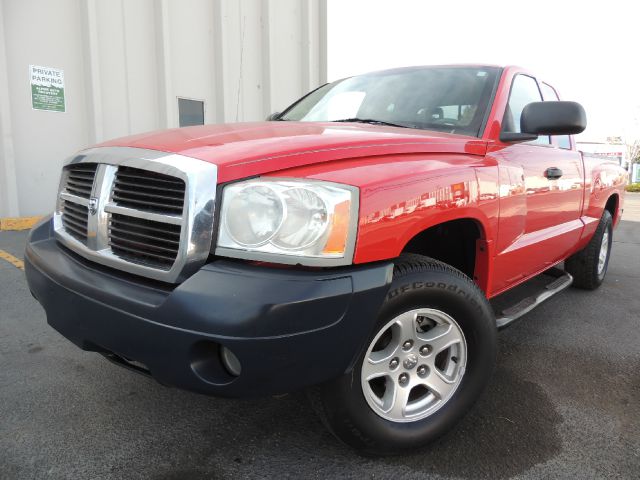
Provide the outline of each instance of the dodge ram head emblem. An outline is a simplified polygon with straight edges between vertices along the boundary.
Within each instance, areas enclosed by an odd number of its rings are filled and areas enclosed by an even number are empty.
[[[89,200],[88,208],[91,215],[95,215],[96,214],[98,209],[99,199],[95,197],[91,197]]]
[[[408,370],[409,370],[413,368],[417,365],[418,361],[418,358],[416,354],[409,354],[405,359],[403,363],[404,368]]]

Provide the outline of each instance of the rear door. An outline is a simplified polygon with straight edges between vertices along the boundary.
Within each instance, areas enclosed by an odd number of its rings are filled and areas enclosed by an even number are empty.
[[[525,278],[535,274],[562,260],[578,240],[582,225],[580,215],[584,177],[581,157],[578,152],[571,150],[571,140],[541,136],[536,141],[521,143],[503,143],[498,141],[489,154],[498,160],[503,194],[500,203],[499,231],[496,251],[494,291],[501,290]],[[508,103],[502,122],[502,131],[520,132],[520,118],[523,108],[529,103],[543,100],[540,86],[534,77],[518,73],[513,80]]]

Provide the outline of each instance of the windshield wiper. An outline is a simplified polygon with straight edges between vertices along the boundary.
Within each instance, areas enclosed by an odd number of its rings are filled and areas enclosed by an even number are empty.
[[[333,120],[330,122],[343,122],[364,123],[377,125],[381,125],[397,127],[406,128],[416,128],[412,126],[397,124],[380,120],[372,119],[366,119],[354,117],[350,118],[338,120]]]

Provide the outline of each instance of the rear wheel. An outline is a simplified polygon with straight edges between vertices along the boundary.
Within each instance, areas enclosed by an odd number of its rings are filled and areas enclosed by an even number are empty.
[[[587,246],[582,250],[572,256],[565,261],[565,270],[574,277],[573,286],[584,289],[593,290],[599,287],[605,278],[608,266],[612,244],[612,218],[610,212],[605,210],[602,216],[596,231]]]
[[[311,390],[310,395],[313,403],[327,427],[343,442],[367,454],[389,454],[426,445],[450,430],[475,402],[490,378],[496,356],[496,330],[494,316],[483,294],[471,280],[456,269],[437,261],[418,255],[402,255],[394,269],[394,279],[380,313],[377,325],[352,371],[333,381]]]

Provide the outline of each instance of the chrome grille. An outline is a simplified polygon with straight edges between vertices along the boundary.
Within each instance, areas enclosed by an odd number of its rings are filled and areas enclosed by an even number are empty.
[[[109,244],[114,254],[122,258],[132,262],[155,266],[162,269],[169,270],[175,261],[179,251],[181,229],[180,225],[174,225],[133,217],[117,214],[111,214],[109,221]]]
[[[183,211],[185,191],[185,182],[178,178],[163,174],[125,166],[120,166],[116,174],[112,200],[116,205],[154,212],[181,215]]]
[[[97,167],[97,163],[84,163],[80,164],[76,164],[66,168],[66,183],[65,188],[68,193],[83,198],[90,198]]]
[[[56,238],[67,247],[89,260],[131,273],[159,280],[178,283],[193,273],[208,259],[211,248],[217,176],[217,167],[213,164],[180,155],[151,150],[123,147],[101,147],[85,151],[70,160],[64,169],[56,211],[53,220]]]
[[[66,231],[72,236],[86,245],[87,237],[88,207],[66,200],[62,200],[62,222]]]

